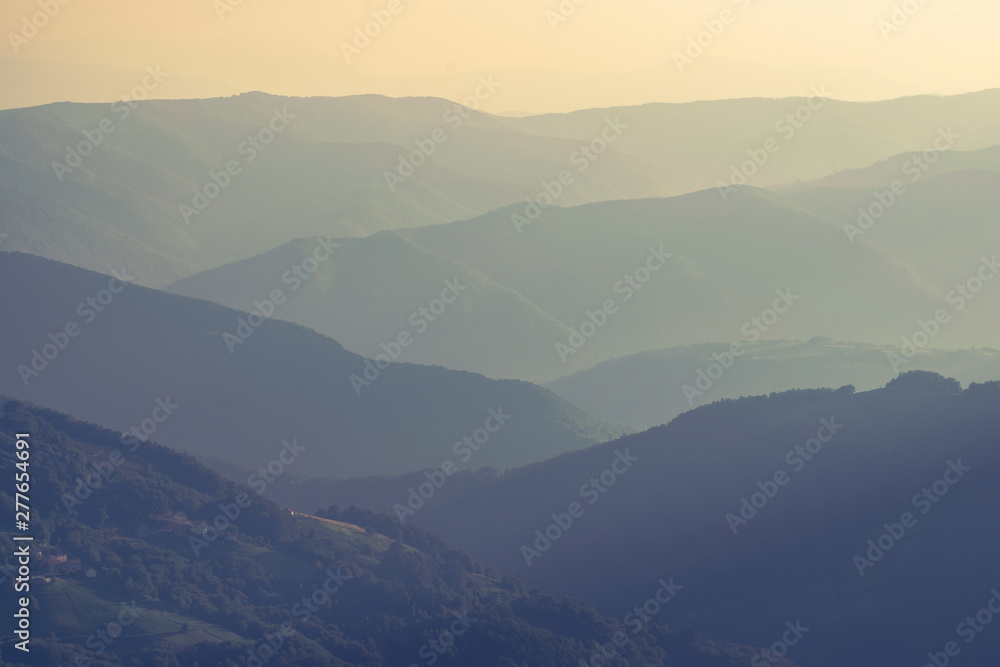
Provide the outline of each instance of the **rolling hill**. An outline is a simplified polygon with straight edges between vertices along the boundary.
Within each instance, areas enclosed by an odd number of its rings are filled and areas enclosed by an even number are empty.
[[[621,424],[634,430],[644,430],[668,422],[689,409],[721,400],[781,391],[789,388],[818,389],[854,385],[860,392],[881,388],[896,376],[900,370],[927,370],[960,380],[963,384],[980,383],[1000,377],[1000,351],[988,348],[953,351],[924,350],[896,370],[888,353],[895,351],[891,346],[844,343],[815,338],[807,343],[790,341],[765,341],[747,344],[745,353],[734,359],[733,365],[717,381],[708,376],[716,359],[729,353],[730,345],[713,343],[645,352],[602,363],[594,367],[550,382],[545,387],[608,424]]]
[[[296,466],[299,474],[338,477],[409,472],[451,460],[458,466],[515,467],[610,438],[612,431],[545,389],[524,382],[491,380],[478,375],[403,363],[377,364],[344,350],[338,343],[297,325],[271,320],[249,324],[243,314],[212,304],[120,282],[107,276],[21,253],[0,253],[0,283],[19,287],[0,292],[0,308],[6,323],[0,335],[0,393],[70,411],[84,419],[147,436],[178,450],[254,467],[272,464],[293,439],[308,450]],[[271,289],[293,292],[278,275]]]
[[[123,259],[136,266],[139,283],[158,288],[199,271],[249,258],[304,236],[360,237],[388,229],[405,229],[471,218],[505,206],[552,196],[561,207],[610,200],[678,195],[741,181],[738,171],[750,172],[749,185],[770,186],[818,179],[930,147],[940,131],[952,128],[961,136],[958,150],[973,151],[1000,145],[1000,132],[992,121],[1000,104],[1000,90],[948,97],[921,96],[874,103],[839,102],[819,90],[815,98],[749,99],[597,109],[513,119],[487,115],[438,98],[391,98],[369,95],[335,98],[294,98],[251,93],[225,98],[89,104],[64,103],[0,111],[0,233],[8,234],[8,248],[106,272]],[[761,165],[743,168],[756,154]]]
[[[1000,131],[993,119],[1000,108],[1000,89],[952,96],[915,96],[875,102],[848,102],[837,100],[837,89],[816,85],[802,91],[803,97],[777,99],[755,98],[668,104],[658,103],[534,116],[513,120],[516,128],[546,136],[578,137],[591,136],[606,117],[619,118],[630,127],[614,148],[662,169],[672,195],[732,183],[735,169],[739,171],[747,160],[765,150],[755,165],[742,169],[750,185],[765,187],[823,178],[848,169],[860,169],[907,151],[923,151],[932,147],[939,132],[950,127],[961,136],[958,150],[977,150],[1000,145]],[[764,149],[770,139],[772,150]]]
[[[925,156],[923,151],[912,151],[889,157],[869,166],[841,171],[830,176],[812,181],[798,181],[792,184],[770,188],[781,194],[799,193],[812,190],[828,189],[863,189],[888,187],[897,179],[913,182],[952,172],[981,170],[1000,171],[1000,146],[991,146],[977,150],[960,150],[960,135],[955,145],[935,156],[933,151]]]
[[[499,667],[526,664],[555,667],[587,660],[618,636],[613,664],[698,667],[747,667],[759,650],[707,641],[690,630],[672,630],[652,619],[638,627],[598,615],[593,608],[573,599],[559,601],[538,592],[525,592],[523,582],[501,575],[417,529],[361,511],[337,513],[336,520],[292,513],[256,496],[252,490],[228,483],[187,457],[150,442],[134,453],[120,450],[120,434],[24,403],[0,398],[0,473],[13,479],[19,451],[30,451],[34,580],[19,593],[28,598],[33,630],[30,654],[21,653],[6,632],[2,641],[3,665],[131,664],[237,664],[361,666],[414,663]],[[15,603],[6,569],[0,599]],[[14,497],[3,489],[0,502],[13,513]]]
[[[917,177],[900,170],[889,183],[866,188],[822,187],[788,195],[790,199],[837,226],[845,243],[865,241],[890,253],[907,264],[940,294],[953,294],[956,302],[976,317],[988,317],[1000,307],[1000,291],[991,283],[997,269],[996,256],[1000,249],[1000,235],[997,231],[996,213],[1000,208],[1000,169],[979,168],[949,171]],[[897,184],[895,193],[889,190],[893,181]],[[978,272],[985,263],[988,271]]]
[[[327,483],[282,484],[273,491],[294,504],[362,502],[376,510],[389,511],[554,594],[573,593],[611,615],[627,609],[650,575],[668,566],[694,593],[670,610],[668,623],[693,623],[713,635],[732,642],[766,643],[787,620],[801,619],[811,632],[791,656],[801,665],[875,667],[890,664],[916,664],[955,640],[969,664],[984,664],[999,651],[996,634],[974,633],[974,645],[956,638],[956,625],[982,608],[997,585],[994,563],[1000,552],[1000,537],[982,524],[982,508],[996,506],[1000,383],[977,384],[961,392],[958,383],[927,372],[902,375],[881,390],[854,394],[853,388],[789,392],[712,404],[677,417],[670,424],[503,475],[486,472],[458,476],[414,511],[406,491],[419,483],[418,477]]]
[[[382,344],[395,338],[408,315],[440,293],[443,281],[460,276],[474,288],[457,306],[462,313],[447,312],[409,352],[406,360],[542,383],[611,359],[645,351],[712,340],[751,342],[761,339],[826,337],[892,343],[911,333],[941,308],[951,308],[945,297],[902,261],[864,241],[851,245],[838,227],[764,190],[746,188],[724,201],[712,190],[673,198],[607,202],[546,210],[538,221],[519,229],[510,220],[522,207],[502,209],[473,220],[380,234],[344,244],[337,259],[318,267],[318,279],[297,294],[295,303],[279,315],[329,335],[359,354],[376,355]],[[279,276],[289,265],[308,260],[309,243],[299,242],[254,258],[185,279],[168,289],[247,311],[263,292],[258,276]],[[981,323],[995,321],[996,313],[978,307],[956,313],[934,342],[935,346],[989,344]],[[966,249],[966,257],[948,260],[952,267],[982,251],[978,246]],[[573,239],[573,252],[566,252],[568,237]]]
[[[580,145],[572,140],[533,136],[511,128],[505,121],[441,99],[362,96],[343,98],[291,98],[254,93],[227,98],[98,104],[55,104],[42,107],[0,111],[0,231],[9,235],[7,247],[105,272],[124,259],[136,267],[138,282],[156,288],[198,271],[259,254],[297,238],[319,234],[340,237],[364,236],[382,230],[439,223],[476,215],[534,195],[542,179],[557,175]],[[568,203],[658,194],[658,177],[646,164],[612,150],[598,165],[577,176],[575,188],[565,194]]]

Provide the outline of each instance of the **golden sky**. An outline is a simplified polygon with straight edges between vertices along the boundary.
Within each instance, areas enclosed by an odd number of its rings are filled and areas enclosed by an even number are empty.
[[[432,95],[460,99],[473,92],[477,77],[491,73],[503,86],[482,107],[493,112],[538,112],[645,102],[807,94],[810,86],[825,84],[833,97],[844,99],[880,99],[918,93],[951,94],[1000,86],[1000,3],[983,0],[722,0],[695,3],[666,0],[230,0],[62,0],[6,0],[0,8],[6,43],[0,53],[0,73],[6,79],[0,105],[7,107],[61,100],[106,101],[142,81],[141,70],[158,64],[169,76],[152,97],[197,97],[255,90],[294,95],[343,95],[347,94]],[[354,43],[356,31],[381,16],[384,26],[371,24],[371,42],[345,57],[344,44]],[[690,61],[677,61],[700,32],[703,46]],[[25,27],[34,15],[41,28]]]

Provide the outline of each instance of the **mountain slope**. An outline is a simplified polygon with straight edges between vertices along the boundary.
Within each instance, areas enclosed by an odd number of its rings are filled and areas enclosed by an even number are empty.
[[[389,233],[344,245],[341,269],[336,260],[323,268],[324,284],[297,295],[298,302],[280,315],[336,338],[357,353],[372,354],[398,334],[404,316],[426,302],[449,276],[466,275],[477,284],[475,305],[457,313],[448,312],[407,359],[503,377],[547,381],[601,361],[648,350],[713,340],[752,342],[761,338],[806,338],[823,335],[845,340],[896,341],[948,303],[907,266],[891,255],[864,242],[851,246],[838,228],[767,191],[750,188],[732,194],[726,203],[712,190],[674,198],[607,202],[568,208],[550,208],[535,222],[518,230],[511,220],[523,207],[501,209],[472,220]],[[249,274],[278,275],[292,262],[305,261],[308,245],[301,242],[243,263],[196,275],[170,287],[172,291],[247,309],[262,291]],[[960,314],[935,344],[982,344],[981,329]],[[568,239],[573,238],[573,252],[566,252]],[[383,305],[375,309],[375,293]]]
[[[535,194],[542,179],[559,173],[580,145],[567,139],[539,137],[518,132],[501,120],[440,99],[361,96],[346,98],[291,98],[252,93],[228,98],[107,104],[60,104],[0,112],[0,175],[11,190],[0,191],[0,230],[10,235],[9,249],[33,252],[101,271],[119,258],[131,259],[141,283],[158,287],[195,272],[255,255],[292,240],[309,235],[364,236],[380,230],[434,224],[474,216]],[[610,151],[598,167],[578,176],[577,184],[565,197],[571,203],[660,193],[657,175],[637,159]],[[71,224],[84,225],[93,237],[107,237],[109,225],[121,238],[102,253],[100,244],[80,255],[54,231]],[[47,210],[49,216],[26,221],[18,216],[18,201],[30,209]]]
[[[528,663],[556,667],[585,660],[626,627],[574,599],[560,602],[536,592],[525,593],[522,582],[501,576],[421,531],[358,510],[337,515],[338,521],[294,514],[256,496],[253,491],[227,482],[191,460],[150,442],[124,456],[116,433],[20,402],[0,398],[0,473],[14,478],[18,438],[26,445],[32,472],[34,572],[50,581],[35,580],[20,594],[29,596],[33,635],[29,664],[167,664],[370,665],[427,663],[505,667]],[[617,652],[614,664],[746,667],[755,650],[706,641],[690,631],[673,631],[654,621],[630,634]],[[3,637],[4,665],[24,665],[11,637]],[[95,572],[93,578],[43,559],[43,555],[67,559]],[[7,570],[0,598],[14,604]],[[83,495],[78,481],[96,476],[99,481]],[[12,512],[15,500],[4,488],[0,503]]]
[[[824,178],[812,181],[799,181],[793,184],[773,187],[774,191],[785,195],[824,188],[844,188],[855,189],[884,188],[890,186],[894,180],[919,180],[956,171],[987,170],[1000,172],[1000,146],[992,146],[976,150],[959,150],[957,145],[942,152],[934,151],[925,156],[923,151],[914,151],[892,156],[866,167],[845,170]]]
[[[1000,169],[985,169],[951,170],[915,179],[915,175],[900,171],[892,178],[897,184],[897,193],[889,191],[892,181],[884,186],[865,188],[822,187],[788,195],[789,198],[840,228],[844,243],[865,241],[901,259],[941,294],[947,294],[976,277],[984,257],[992,261],[1000,250],[1000,234],[997,229],[996,212],[1000,206]],[[988,283],[971,299],[966,299],[967,311],[987,319],[1000,305],[1000,290]],[[991,263],[989,273],[979,274],[992,276],[996,270]]]
[[[997,585],[994,563],[1000,554],[1000,537],[982,525],[981,508],[996,506],[999,457],[995,435],[1000,425],[1000,386],[995,382],[959,391],[956,383],[920,373],[905,376],[881,390],[858,394],[850,390],[803,391],[717,403],[679,416],[671,424],[503,475],[469,474],[453,480],[413,513],[400,512],[417,477],[274,488],[278,491],[340,504],[366,499],[378,509],[391,510],[474,554],[555,594],[571,591],[611,615],[628,608],[648,577],[666,564],[695,591],[668,613],[672,623],[694,622],[716,636],[742,643],[767,643],[787,619],[800,619],[812,631],[791,656],[802,665],[877,667],[888,664],[917,664],[956,637],[955,625],[981,608]],[[959,640],[964,661],[983,665],[1000,650],[997,635],[984,633],[970,646]],[[569,525],[565,517],[575,501],[584,510]]]
[[[687,104],[653,104],[515,119],[490,116],[438,98],[390,98],[368,95],[339,98],[291,98],[252,93],[226,98],[105,104],[58,104],[0,111],[0,175],[11,190],[0,191],[0,233],[10,234],[9,247],[105,272],[123,256],[137,267],[140,283],[160,287],[195,272],[257,255],[300,237],[316,234],[351,237],[470,218],[504,206],[554,195],[558,205],[569,206],[598,201],[683,194],[732,182],[736,171],[773,139],[780,148],[749,178],[749,185],[769,186],[822,178],[932,146],[939,132],[951,128],[960,135],[958,149],[969,151],[1000,145],[1000,132],[992,121],[1000,105],[998,90],[950,97],[916,97],[865,104],[801,98],[733,100]],[[97,244],[80,253],[54,232],[78,224],[114,244]],[[70,147],[83,154],[76,169],[53,168],[72,159]],[[30,221],[20,219],[21,206],[49,212]],[[809,120],[787,120],[805,108]]]
[[[716,381],[707,375],[715,372],[716,359],[729,353],[730,345],[713,343],[645,352],[610,361],[556,380],[545,385],[563,398],[605,422],[642,430],[666,423],[691,408],[721,400],[786,390],[790,387],[813,389],[838,387],[850,384],[863,391],[881,388],[898,374],[888,353],[895,350],[890,347],[815,339],[808,342],[772,341],[747,344],[745,353],[735,358],[732,366]],[[964,384],[989,381],[1000,376],[1000,350],[984,348],[958,351],[925,350],[901,366],[899,370],[927,370],[958,379]]]
[[[0,335],[0,392],[73,412],[83,418],[125,430],[141,426],[144,434],[179,450],[255,467],[272,461],[291,438],[309,450],[299,474],[344,477],[363,474],[400,473],[437,465],[451,457],[459,467],[493,465],[503,470],[605,440],[611,431],[548,391],[527,383],[493,381],[478,375],[399,363],[382,370],[329,339],[298,326],[273,320],[253,329],[241,313],[208,303],[136,286],[125,287],[103,275],[20,253],[0,253],[0,284],[19,286],[0,293],[0,309],[7,323]],[[276,274],[272,288],[294,293]],[[157,401],[175,404],[167,417]],[[480,444],[455,444],[473,435]]]
[[[416,321],[415,342],[402,353],[401,361],[434,364],[481,373],[491,377],[532,379],[536,375],[518,374],[522,370],[553,368],[552,343],[570,337],[570,328],[552,317],[524,297],[457,261],[437,256],[394,234],[379,234],[363,239],[341,239],[332,261],[324,262],[277,316],[330,336],[350,350],[372,358],[383,352],[382,345],[394,343],[401,331],[412,330]],[[170,285],[168,291],[252,312],[259,296],[268,294],[274,276],[286,268],[302,263],[312,253],[315,243],[303,238],[257,257],[204,272]],[[443,296],[452,301],[439,311],[433,304]],[[519,366],[510,367],[515,358]]]
[[[960,150],[974,150],[1000,145],[1000,129],[993,120],[1000,109],[1000,89],[953,96],[916,96],[876,102],[839,102],[836,89],[817,86],[802,92],[816,97],[773,99],[756,98],[674,104],[651,104],[536,116],[510,121],[519,129],[549,136],[593,137],[605,118],[620,118],[629,128],[614,148],[661,168],[671,195],[732,183],[734,173],[756,152],[758,157],[770,138],[776,143],[777,152],[765,153],[763,166],[745,169],[750,185],[763,187],[822,178],[847,169],[862,168],[907,151],[923,151],[932,147],[939,131],[950,127],[961,136]]]

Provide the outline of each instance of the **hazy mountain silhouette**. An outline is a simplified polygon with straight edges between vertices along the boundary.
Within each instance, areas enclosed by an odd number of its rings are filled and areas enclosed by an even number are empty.
[[[947,171],[913,181],[914,176],[900,171],[884,185],[879,184],[864,188],[823,187],[788,195],[794,201],[840,228],[845,242],[865,241],[885,250],[906,263],[941,295],[953,294],[969,317],[988,321],[1000,307],[1000,291],[992,280],[994,264],[988,264],[987,281],[977,277],[984,258],[994,262],[1000,249],[1000,240],[996,228],[996,211],[1000,209],[1000,165],[997,170],[984,168]],[[955,290],[972,279],[986,283],[971,297]],[[894,180],[900,194],[894,194],[889,189]]]
[[[492,377],[536,377],[530,369],[555,369],[560,359],[552,352],[555,341],[569,339],[571,329],[517,292],[493,280],[464,263],[428,252],[409,239],[385,233],[361,239],[341,239],[334,257],[320,266],[314,279],[310,279],[276,315],[332,337],[352,351],[374,356],[382,351],[381,345],[395,341],[401,331],[414,329],[409,318],[416,312],[417,327],[424,328],[411,348],[405,350],[403,360],[480,372]],[[269,293],[277,276],[311,256],[316,241],[301,239],[254,258],[201,273],[167,287],[170,292],[208,300],[242,310],[254,311],[254,302]],[[419,308],[427,308],[447,290],[446,298],[456,300],[441,313],[419,314]],[[453,294],[445,283],[457,286]]]
[[[1000,533],[994,528],[1000,477],[1000,90],[984,36],[1000,17],[1000,5],[964,15],[945,3],[783,3],[780,12],[749,0],[698,9],[645,1],[419,5],[398,1],[302,6],[229,0],[124,6],[34,0],[5,5],[11,51],[0,57],[0,442],[0,504],[9,518],[0,538],[15,546],[0,558],[0,594],[10,627],[0,631],[0,667],[405,667],[996,667],[1000,644]]]
[[[667,422],[692,408],[717,401],[786,390],[790,387],[814,389],[854,385],[861,392],[881,387],[898,374],[888,353],[899,351],[890,346],[845,343],[816,339],[808,342],[772,341],[747,344],[745,353],[734,359],[731,367],[716,381],[708,373],[716,374],[717,357],[724,357],[730,350],[730,344],[713,343],[645,352],[602,363],[594,367],[553,381],[545,385],[562,397],[607,423],[624,425],[634,429],[647,429]],[[1000,376],[1000,351],[988,348],[955,351],[925,350],[899,366],[899,370],[930,370],[959,380],[964,384],[990,381]]]
[[[0,172],[5,176],[0,195],[0,233],[8,233],[7,247],[106,272],[121,259],[133,260],[141,283],[159,287],[200,270],[251,257],[303,236],[318,234],[346,237],[453,221],[544,195],[547,182],[559,205],[681,194],[740,180],[736,171],[771,138],[781,148],[750,176],[750,185],[766,186],[820,178],[932,146],[938,131],[952,127],[961,137],[956,149],[975,150],[1000,145],[1000,132],[992,121],[1000,104],[1000,91],[947,97],[918,97],[864,104],[827,100],[804,121],[786,119],[808,103],[806,98],[730,100],[687,104],[655,104],[512,119],[479,113],[438,98],[390,98],[368,95],[339,98],[293,98],[251,93],[227,98],[106,104],[58,104],[0,111]],[[272,143],[253,148],[244,142],[267,126],[276,113],[290,122]],[[57,169],[89,134],[98,145],[73,170]],[[205,187],[227,181],[226,166],[234,160],[239,170],[213,199],[204,196]],[[197,204],[204,209],[184,215],[179,206]],[[97,132],[103,120],[111,124],[111,133]],[[387,183],[386,173],[396,173],[402,182]],[[569,174],[568,185],[557,187],[562,172]],[[610,144],[600,137],[615,128]]]
[[[376,355],[381,344],[396,337],[408,314],[433,299],[445,279],[460,276],[475,288],[459,304],[460,312],[447,312],[408,353],[407,360],[480,372],[490,376],[547,381],[605,360],[649,350],[713,340],[752,342],[760,338],[807,338],[822,335],[844,340],[897,341],[949,304],[902,261],[862,240],[852,246],[839,228],[766,191],[750,188],[731,193],[727,202],[711,190],[674,198],[610,202],[546,210],[538,221],[518,229],[510,220],[522,207],[504,208],[473,220],[382,234],[344,244],[337,257],[318,268],[323,277],[296,294],[297,302],[279,315],[326,333],[359,354]],[[265,291],[262,282],[306,258],[311,246],[304,240],[249,260],[190,277],[170,287],[172,291],[247,310]],[[959,312],[939,333],[933,344],[984,344],[988,339],[979,323]],[[607,299],[614,300],[611,316],[601,312]],[[776,304],[786,314],[764,313]],[[654,252],[673,255],[665,261]]]
[[[7,371],[0,375],[0,392],[76,413],[82,418],[124,430],[151,424],[157,441],[185,452],[245,465],[262,466],[276,458],[285,441],[295,438],[310,451],[310,463],[300,474],[328,476],[399,473],[435,466],[450,458],[458,467],[490,465],[508,469],[609,438],[610,430],[545,389],[523,382],[490,380],[473,374],[399,363],[382,370],[332,340],[294,324],[268,320],[256,329],[238,323],[246,315],[213,304],[137,286],[112,285],[120,294],[109,292],[110,277],[21,253],[0,253],[0,282],[20,287],[2,291],[0,306],[7,323],[0,334],[0,356]],[[153,424],[152,412],[166,399],[178,406],[161,424]],[[463,443],[474,436],[480,444]],[[277,277],[272,289],[283,288]]]
[[[8,247],[107,272],[121,259],[132,260],[142,283],[158,287],[194,272],[258,254],[297,238],[310,235],[362,236],[381,230],[440,223],[473,216],[536,194],[543,179],[556,178],[580,142],[529,135],[510,127],[505,119],[489,116],[438,98],[392,99],[373,95],[344,98],[290,98],[254,93],[220,99],[103,104],[59,104],[0,112],[0,169],[6,185],[0,196],[0,230],[9,234]],[[595,168],[577,175],[575,187],[566,192],[567,204],[660,193],[657,177],[648,165],[610,150]],[[67,170],[71,148],[82,156]],[[251,139],[265,130],[272,139]],[[109,123],[110,133],[99,131],[102,121]],[[98,144],[77,151],[80,142]],[[429,147],[421,154],[417,142]]]
[[[993,119],[1000,108],[1000,89],[952,96],[918,96],[871,102],[848,102],[836,100],[836,90],[816,85],[811,94],[817,97],[734,99],[673,104],[656,103],[535,116],[513,120],[518,128],[548,136],[591,137],[606,117],[618,117],[630,127],[614,148],[662,168],[673,195],[731,182],[734,168],[738,169],[772,138],[779,150],[757,161],[765,164],[747,169],[750,185],[769,186],[823,178],[846,169],[863,168],[907,151],[922,151],[932,148],[940,130],[951,128],[962,137],[954,147],[960,150],[976,150],[1000,145],[1000,131]],[[800,110],[811,101],[816,108]]]
[[[795,193],[826,188],[882,188],[890,186],[894,180],[901,180],[907,184],[942,174],[958,171],[983,170],[1000,171],[1000,146],[992,146],[976,150],[961,150],[961,135],[956,140],[956,145],[949,150],[933,155],[933,150],[925,157],[924,150],[902,153],[861,168],[845,170],[824,178],[812,181],[798,181],[790,185],[771,187],[777,192],[784,194]],[[926,148],[933,148],[932,142]]]

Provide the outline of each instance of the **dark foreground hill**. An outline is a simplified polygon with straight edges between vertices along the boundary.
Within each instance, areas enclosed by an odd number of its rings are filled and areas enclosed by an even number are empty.
[[[693,623],[714,636],[741,643],[768,643],[787,620],[801,619],[812,632],[789,656],[801,664],[819,667],[877,667],[925,663],[952,641],[960,648],[964,665],[986,665],[1000,653],[1000,632],[971,630],[976,616],[999,590],[1000,536],[986,517],[1000,502],[996,481],[1000,472],[1000,383],[977,384],[961,392],[958,383],[927,372],[907,373],[877,392],[853,393],[853,389],[800,391],[716,403],[681,415],[667,425],[502,475],[487,471],[454,477],[421,504],[408,493],[428,480],[422,476],[322,485],[318,482],[273,489],[290,503],[363,502],[376,509],[392,511],[509,573],[556,594],[573,593],[612,616],[627,609],[652,575],[668,568],[691,592],[668,610],[671,623]]]
[[[292,465],[300,475],[344,477],[369,474],[400,474],[451,461],[458,467],[491,465],[505,470],[605,440],[611,434],[605,427],[545,389],[524,382],[491,380],[474,374],[399,363],[380,366],[343,349],[337,342],[297,325],[271,320],[249,325],[246,315],[220,306],[117,281],[107,276],[22,253],[0,253],[0,297],[4,325],[0,331],[0,393],[44,404],[95,422],[154,439],[175,449],[254,468],[272,463],[291,440],[306,450]],[[272,298],[273,290],[295,293],[278,275],[262,299]],[[412,347],[420,344],[418,329],[410,329]]]
[[[691,631],[672,631],[652,619],[632,629],[599,615],[589,605],[570,599],[561,602],[537,592],[526,593],[521,581],[501,576],[418,529],[358,510],[335,514],[340,521],[293,514],[260,497],[252,490],[228,483],[187,457],[150,442],[132,450],[121,446],[121,434],[19,402],[0,398],[0,476],[13,481],[20,451],[27,451],[32,517],[29,534],[35,538],[31,585],[17,594],[29,598],[32,638],[29,654],[19,651],[5,629],[1,646],[3,665],[192,665],[347,666],[420,665],[510,667],[521,665],[561,667],[586,661],[618,632],[628,638],[607,664],[688,667],[747,667],[756,651],[706,641]],[[5,567],[0,595],[5,609],[14,609],[14,573]],[[4,512],[13,517],[15,500],[6,484],[0,492]]]

